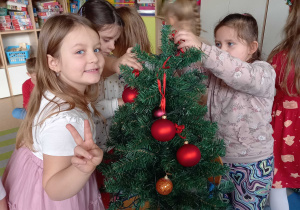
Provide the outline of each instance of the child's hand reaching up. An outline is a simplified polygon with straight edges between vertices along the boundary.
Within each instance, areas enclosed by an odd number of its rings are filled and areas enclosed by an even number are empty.
[[[136,60],[135,55],[135,54],[131,52],[132,48],[133,47],[129,48],[128,48],[125,54],[119,58],[117,60],[115,64],[118,67],[116,68],[120,68],[120,65],[126,65],[133,68],[134,69],[142,70],[142,65]]]
[[[178,49],[184,48],[183,49],[191,47],[195,47],[196,48],[201,49],[202,45],[202,41],[201,43],[200,38],[193,34],[192,32],[181,30],[176,33],[174,37],[174,42],[177,43],[181,42],[180,43],[178,47]]]
[[[69,123],[66,127],[70,132],[74,139],[77,145],[74,150],[74,155],[71,160],[71,163],[77,168],[81,171],[85,173],[92,173],[96,167],[98,165],[102,162],[103,156],[103,151],[94,143],[91,130],[90,125],[88,120],[84,120],[84,140],[82,139],[80,135],[74,127],[70,124]]]

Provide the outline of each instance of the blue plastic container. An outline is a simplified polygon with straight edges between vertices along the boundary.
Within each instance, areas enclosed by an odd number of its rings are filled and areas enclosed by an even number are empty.
[[[13,48],[17,48],[20,46],[8,46],[5,50],[8,60],[9,64],[19,64],[26,63],[26,61],[29,57],[30,45],[26,45],[27,50],[23,51],[22,51],[9,52],[7,51]]]

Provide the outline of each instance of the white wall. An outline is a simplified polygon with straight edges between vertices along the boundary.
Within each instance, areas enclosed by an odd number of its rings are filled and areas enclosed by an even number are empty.
[[[208,40],[211,44],[214,44],[214,36],[213,34],[214,28],[220,20],[230,13],[249,13],[255,17],[258,23],[259,35],[259,41],[262,46],[263,59],[266,59],[268,55],[271,51],[280,41],[282,37],[280,36],[288,13],[288,6],[286,5],[284,0],[202,0],[201,3],[201,12],[200,10],[202,29],[207,32],[201,32],[201,36]],[[263,32],[266,10],[267,8],[267,16],[264,37],[262,33]]]
[[[267,57],[275,46],[284,38],[283,33],[283,28],[285,24],[289,11],[289,7],[286,5],[286,1],[280,0],[270,0],[268,11],[266,24],[264,36],[262,52],[265,58],[266,57]]]

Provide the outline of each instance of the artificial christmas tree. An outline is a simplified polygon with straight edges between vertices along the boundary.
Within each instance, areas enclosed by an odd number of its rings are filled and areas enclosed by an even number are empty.
[[[104,155],[106,159],[115,160],[99,167],[106,178],[105,184],[107,192],[114,193],[114,202],[110,204],[110,209],[124,209],[123,201],[135,197],[131,205],[138,210],[148,201],[151,209],[202,209],[216,209],[225,208],[226,204],[222,200],[222,193],[227,192],[231,187],[230,183],[224,181],[218,186],[207,178],[219,176],[225,173],[228,168],[214,161],[218,156],[225,156],[225,143],[215,137],[217,125],[203,119],[207,108],[198,104],[200,97],[205,91],[205,86],[201,83],[205,76],[197,69],[192,69],[178,77],[177,70],[187,67],[192,63],[200,61],[204,55],[200,50],[192,48],[185,51],[177,50],[177,46],[172,39],[171,26],[164,25],[162,29],[162,54],[158,55],[143,53],[138,46],[133,49],[143,66],[143,70],[138,74],[127,66],[120,67],[127,86],[138,90],[138,94],[133,103],[127,103],[116,112],[110,131],[110,139],[107,143],[107,147],[114,147],[114,155]],[[153,113],[159,108],[165,113],[168,119],[161,119]],[[186,140],[189,144],[182,149]],[[180,154],[176,156],[178,149]],[[190,154],[196,156],[191,158]]]

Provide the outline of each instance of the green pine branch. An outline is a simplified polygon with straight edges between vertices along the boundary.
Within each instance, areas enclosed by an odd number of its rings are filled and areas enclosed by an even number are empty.
[[[192,63],[200,62],[204,56],[203,52],[195,48],[188,49],[183,53],[177,50],[178,45],[174,43],[172,39],[170,26],[163,26],[162,33],[162,54],[154,55],[142,52],[139,46],[135,46],[133,50],[136,54],[138,60],[142,63],[143,69],[137,78],[132,72],[134,70],[126,66],[121,66],[122,75],[127,85],[137,89],[139,94],[133,103],[127,103],[116,111],[110,131],[110,138],[106,145],[114,148],[114,154],[104,156],[106,164],[102,164],[97,168],[102,171],[106,178],[105,183],[106,191],[116,195],[116,200],[110,205],[110,209],[120,209],[125,208],[122,201],[135,197],[132,205],[137,209],[146,203],[150,202],[150,209],[225,209],[228,205],[222,201],[222,193],[229,192],[232,188],[231,183],[223,182],[211,190],[208,178],[224,175],[229,168],[213,161],[218,157],[225,155],[225,146],[224,141],[216,138],[217,124],[206,121],[204,117],[207,111],[207,107],[199,105],[200,96],[206,92],[206,86],[202,83],[207,77],[196,67],[190,67]],[[167,142],[161,142],[154,139],[151,134],[151,126],[157,120],[152,117],[152,111],[160,105],[161,95],[158,89],[158,79],[162,82],[164,73],[166,73],[166,103],[167,119],[179,125],[186,126],[181,134],[192,144],[196,145],[201,150],[201,161],[193,167],[185,167],[179,164],[176,157],[176,153],[185,140],[176,134],[174,138]],[[156,181],[168,174],[174,186],[172,192],[168,195],[160,195],[156,190]],[[190,69],[184,73],[177,71],[185,68]]]

